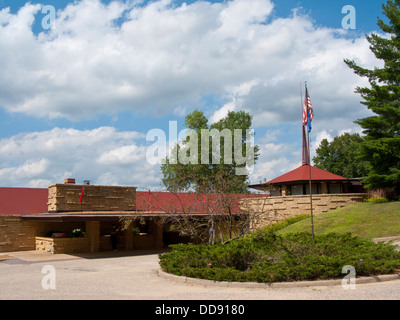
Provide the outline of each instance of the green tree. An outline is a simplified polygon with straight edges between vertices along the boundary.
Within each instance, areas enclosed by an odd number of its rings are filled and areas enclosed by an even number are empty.
[[[381,30],[387,34],[383,36],[375,34],[366,37],[370,44],[370,48],[378,60],[382,60],[384,64],[382,68],[376,67],[372,70],[358,66],[354,60],[344,59],[345,63],[359,76],[368,78],[370,87],[357,87],[356,92],[360,94],[363,99],[361,103],[366,105],[375,115],[360,119],[354,122],[362,126],[365,139],[361,146],[360,159],[367,161],[370,166],[370,172],[364,180],[367,188],[400,187],[400,138],[399,134],[400,128],[400,0],[388,0],[386,4],[382,5],[383,12],[388,19],[388,24],[379,18],[377,23]]]
[[[345,133],[345,134],[336,137],[330,142],[326,139],[322,140],[320,145],[316,151],[316,155],[313,159],[316,167],[347,178],[354,178],[363,177],[368,174],[368,164],[364,161],[358,160],[361,144],[363,142],[363,138],[358,133],[354,134]]]
[[[226,117],[215,123],[209,125],[208,120],[201,111],[196,109],[185,117],[185,125],[188,129],[186,138],[180,144],[176,144],[169,157],[161,167],[161,171],[163,175],[163,182],[169,191],[181,191],[193,189],[197,192],[204,193],[243,193],[247,192],[248,179],[247,164],[256,162],[258,147],[251,144],[249,130],[252,124],[252,117],[245,111],[229,112]],[[238,174],[238,170],[243,170],[245,174]],[[240,141],[235,145],[235,138]]]

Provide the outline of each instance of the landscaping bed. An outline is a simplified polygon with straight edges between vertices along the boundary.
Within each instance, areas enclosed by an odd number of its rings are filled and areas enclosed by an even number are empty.
[[[313,280],[343,278],[346,274],[342,273],[343,266],[354,266],[357,277],[387,274],[399,272],[400,264],[400,253],[396,251],[394,246],[384,243],[376,243],[368,239],[353,236],[349,233],[345,234],[333,233],[316,235],[314,240],[309,232],[291,233],[278,236],[274,230],[266,229],[233,241],[227,244],[205,245],[183,244],[171,245],[172,251],[160,255],[160,266],[165,271],[177,275],[219,281],[262,282],[266,283],[273,282]]]

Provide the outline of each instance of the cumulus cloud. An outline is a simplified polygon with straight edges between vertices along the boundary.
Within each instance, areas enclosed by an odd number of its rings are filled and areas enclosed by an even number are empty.
[[[43,17],[40,4],[26,4],[14,14],[7,8],[0,9],[0,107],[10,112],[17,112],[36,117],[78,120],[93,118],[99,114],[108,114],[117,117],[119,112],[128,110],[144,113],[151,117],[171,115],[183,116],[211,95],[223,104],[218,106],[207,106],[211,122],[219,121],[230,110],[246,110],[252,113],[254,128],[266,128],[284,123],[300,124],[301,110],[300,83],[304,94],[304,81],[308,81],[308,86],[315,113],[313,125],[312,148],[324,137],[332,137],[346,130],[357,131],[353,121],[368,114],[366,107],[359,104],[360,97],[354,93],[355,86],[365,86],[367,82],[355,75],[343,62],[343,58],[349,58],[366,67],[373,67],[377,64],[364,37],[352,39],[344,37],[345,30],[316,26],[310,17],[294,10],[291,16],[284,18],[273,18],[274,0],[234,0],[217,3],[202,1],[179,5],[167,0],[149,2],[144,4],[140,1],[112,1],[104,3],[99,0],[76,1],[57,11],[55,29],[33,32],[33,24]],[[160,184],[159,167],[150,166],[144,159],[143,135],[136,132],[121,132],[111,127],[102,127],[91,130],[82,130],[55,128],[49,131],[21,134],[0,140],[0,176],[4,185],[13,186],[21,185],[40,186],[59,181],[70,176],[103,184],[156,185]],[[256,142],[260,145],[260,158],[250,180],[256,182],[266,178],[271,179],[299,165],[301,158],[299,144],[281,140],[288,133],[275,131],[274,135]]]
[[[341,37],[338,30],[316,27],[308,16],[298,15],[295,10],[292,17],[271,20],[272,0],[235,0],[219,3],[201,1],[177,6],[171,1],[158,1],[139,6],[132,1],[103,3],[98,0],[81,0],[58,10],[55,29],[42,31],[38,35],[31,32],[35,17],[41,19],[40,5],[27,4],[13,15],[6,7],[0,11],[0,66],[3,71],[0,77],[0,105],[12,112],[18,112],[41,117],[79,119],[91,117],[99,113],[116,113],[123,110],[134,110],[163,115],[193,107],[206,94],[217,94],[231,100],[221,111],[214,110],[216,119],[228,109],[246,109],[257,115],[255,126],[264,126],[277,121],[293,121],[298,117],[299,99],[299,81],[309,80],[313,99],[318,103],[318,118],[324,119],[340,112],[342,117],[353,115],[359,98],[352,93],[360,80],[343,64],[343,57],[356,58],[360,63],[371,64],[371,56],[365,38],[351,40]]]
[[[46,187],[52,183],[62,183],[65,177],[74,177],[80,183],[87,179],[96,184],[108,184],[131,185],[140,187],[147,186],[160,186],[159,167],[150,165],[146,159],[144,135],[137,132],[119,131],[112,127],[101,127],[90,130],[82,130],[55,128],[48,131],[20,134],[0,140],[0,152],[2,156],[0,163],[0,181],[3,186],[21,186]]]
[[[293,169],[301,164],[301,156],[298,143],[283,143],[278,140],[277,135],[282,135],[281,130],[274,130],[272,131],[268,131],[264,136],[259,139],[259,158],[255,166],[253,171],[249,177],[250,182],[253,184],[268,181],[277,177]]]

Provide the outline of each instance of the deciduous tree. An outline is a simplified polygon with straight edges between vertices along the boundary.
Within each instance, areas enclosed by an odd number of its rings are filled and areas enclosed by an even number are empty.
[[[353,134],[345,133],[343,135],[335,137],[330,143],[327,139],[323,139],[316,151],[316,155],[313,159],[315,166],[327,171],[347,178],[358,178],[366,176],[368,172],[367,162],[359,160],[361,144],[363,142],[363,138],[357,133]]]

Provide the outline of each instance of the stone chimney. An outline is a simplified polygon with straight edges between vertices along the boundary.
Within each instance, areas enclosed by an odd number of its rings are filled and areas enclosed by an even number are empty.
[[[107,186],[84,184],[75,184],[75,179],[67,178],[64,184],[54,184],[49,186],[48,201],[48,212],[72,212],[76,213],[84,211],[134,211],[136,208],[136,187],[122,186]],[[82,197],[82,202],[80,201]]]

